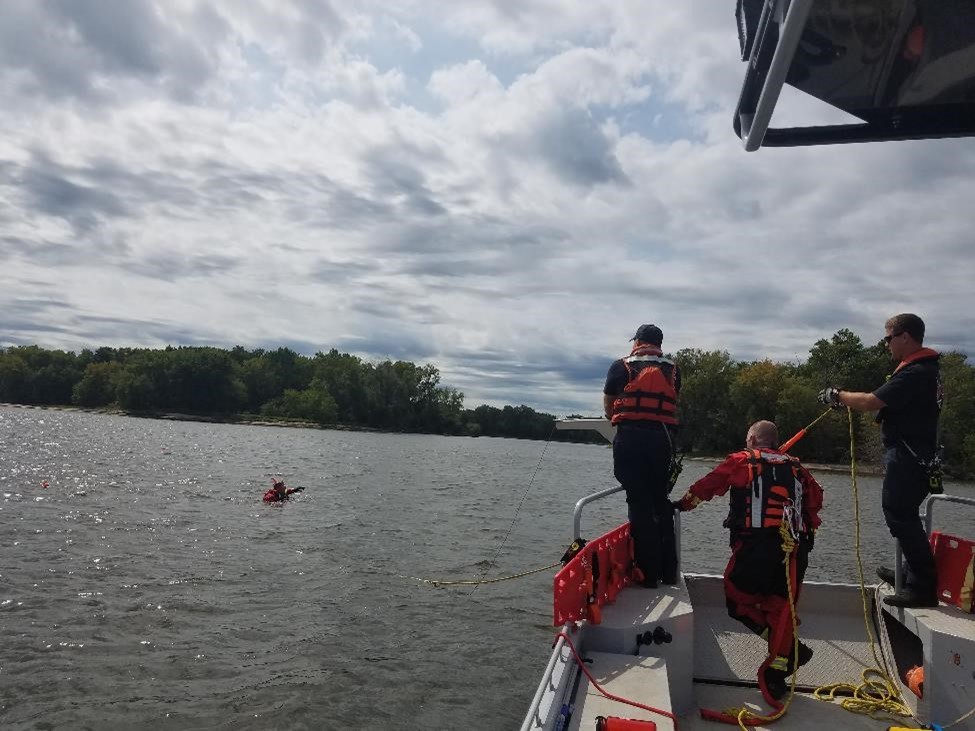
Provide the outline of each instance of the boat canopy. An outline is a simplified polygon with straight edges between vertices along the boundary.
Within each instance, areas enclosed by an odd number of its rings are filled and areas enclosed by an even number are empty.
[[[790,146],[975,136],[975,2],[971,0],[738,0],[737,15],[742,58],[748,65],[733,123],[748,152],[763,146]],[[858,123],[771,128],[769,124],[782,88],[785,83],[863,121]]]

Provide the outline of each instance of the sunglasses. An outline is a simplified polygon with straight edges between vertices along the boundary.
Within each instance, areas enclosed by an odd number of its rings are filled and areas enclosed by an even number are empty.
[[[889,345],[892,339],[897,337],[905,332],[903,331],[891,334],[883,337],[883,340],[885,344]]]

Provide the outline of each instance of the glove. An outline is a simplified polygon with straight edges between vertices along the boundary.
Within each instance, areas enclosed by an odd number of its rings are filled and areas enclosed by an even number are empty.
[[[675,511],[680,512],[685,512],[682,501],[678,500],[671,502],[671,506]]]
[[[818,394],[817,398],[822,403],[833,408],[841,408],[842,406],[839,396],[840,389],[833,387],[828,387],[821,390]]]

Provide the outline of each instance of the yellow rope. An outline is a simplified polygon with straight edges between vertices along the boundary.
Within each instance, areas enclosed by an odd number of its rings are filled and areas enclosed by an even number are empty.
[[[784,520],[780,523],[779,530],[782,541],[783,558],[793,634],[793,656],[798,662],[798,648],[799,642],[794,594],[791,582],[790,561],[791,556],[795,549],[795,541]],[[792,674],[790,691],[787,700],[777,712],[768,716],[758,714],[744,706],[728,708],[724,711],[725,715],[736,718],[740,729],[744,731],[750,731],[745,724],[758,722],[771,723],[785,715],[793,699],[797,682],[798,669]]]
[[[437,586],[466,585],[473,585],[497,583],[523,577],[560,566],[562,562],[557,562],[550,565],[541,567],[512,575],[490,579],[470,580],[459,580],[451,581],[447,580],[431,579],[402,575],[399,577]]]
[[[879,720],[878,714],[887,714],[888,720],[896,720],[888,717],[908,717],[916,719],[912,710],[902,699],[897,683],[892,680],[883,653],[878,660],[876,642],[871,629],[861,551],[860,518],[857,479],[856,449],[852,411],[848,407],[851,463],[851,476],[855,523],[855,553],[858,567],[864,622],[875,667],[865,669],[861,674],[861,683],[857,685],[843,682],[825,685],[816,689],[813,694],[816,699],[828,702],[834,701],[838,692],[850,693],[852,697],[840,700],[840,706],[848,711],[866,715]]]

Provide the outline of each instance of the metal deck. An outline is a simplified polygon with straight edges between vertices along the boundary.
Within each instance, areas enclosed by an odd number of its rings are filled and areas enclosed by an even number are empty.
[[[816,700],[810,692],[821,685],[840,682],[860,684],[862,670],[874,666],[864,622],[862,597],[857,586],[806,582],[800,602],[800,638],[816,652],[809,664],[800,670],[796,695],[786,716],[775,722],[775,727],[784,731],[819,730],[827,726],[858,731],[879,731],[891,725],[891,720],[876,720],[844,710],[839,705]],[[756,672],[765,657],[766,643],[727,616],[721,576],[685,576],[685,586],[660,589],[663,596],[686,594],[694,608],[694,663],[693,708],[679,717],[681,731],[714,731],[721,725],[700,718],[699,708],[722,710],[743,705],[760,714],[771,714],[757,687]],[[606,691],[670,711],[672,707],[668,686],[668,663],[660,657],[586,651],[587,664],[595,679]],[[580,678],[575,710],[567,727],[570,731],[594,729],[596,716],[652,720],[661,731],[673,729],[673,723],[667,718],[604,698],[584,676]]]
[[[855,586],[805,582],[799,604],[799,637],[814,650],[813,660],[799,671],[798,687],[808,689],[839,682],[859,684],[862,670],[875,666],[867,638],[859,589]],[[695,679],[728,683],[757,683],[756,670],[766,657],[767,644],[727,614],[721,577],[687,577],[687,584],[695,616],[694,623]]]

